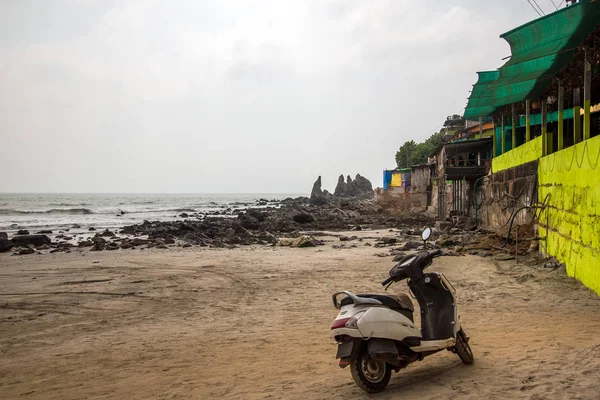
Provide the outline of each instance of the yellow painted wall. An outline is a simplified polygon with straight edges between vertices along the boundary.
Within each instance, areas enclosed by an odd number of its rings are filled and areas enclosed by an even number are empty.
[[[390,186],[394,187],[398,187],[402,186],[402,174],[400,173],[392,173],[392,177],[391,181]]]
[[[539,159],[542,155],[542,137],[540,136],[525,143],[518,147],[492,159],[492,172],[494,173],[511,168],[529,162]]]
[[[577,279],[600,295],[600,135],[576,145],[541,158],[538,165],[538,202],[543,202],[546,195],[551,194],[546,203],[548,207],[541,212],[539,220],[539,236],[546,239],[540,241],[541,250],[547,254],[554,256],[566,265],[567,274]]]

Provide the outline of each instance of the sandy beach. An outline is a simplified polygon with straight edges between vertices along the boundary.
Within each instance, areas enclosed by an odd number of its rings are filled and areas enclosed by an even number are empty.
[[[369,397],[352,382],[349,371],[338,368],[328,333],[336,312],[330,303],[334,291],[381,292],[381,284],[392,264],[391,259],[373,256],[379,250],[365,245],[388,231],[367,231],[351,233],[366,238],[354,248],[334,249],[339,239],[324,236],[325,246],[301,249],[261,246],[250,246],[233,249],[180,248],[98,252],[87,251],[13,257],[6,253],[0,255],[0,399],[80,399],[84,398],[141,399],[362,399],[375,397],[382,399],[600,399],[600,336],[600,298],[560,271],[516,264],[514,260],[502,261],[474,256],[442,257],[431,268],[446,275],[457,289],[461,322],[470,337],[476,364],[464,366],[456,355],[443,351],[394,375],[385,392]],[[404,282],[391,287],[392,292],[406,290]]]

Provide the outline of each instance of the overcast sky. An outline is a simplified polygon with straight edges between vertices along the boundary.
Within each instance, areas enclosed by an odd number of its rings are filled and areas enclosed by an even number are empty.
[[[0,192],[307,193],[318,175],[322,175],[325,189],[333,190],[339,174],[362,174],[381,187],[381,170],[394,167],[395,150],[406,140],[423,140],[440,127],[448,114],[462,113],[477,71],[499,68],[511,51],[499,35],[538,16],[526,0],[483,1],[479,0],[305,0],[188,0],[142,1],[74,0],[4,0],[0,4]],[[546,12],[553,10],[551,0],[537,0]]]

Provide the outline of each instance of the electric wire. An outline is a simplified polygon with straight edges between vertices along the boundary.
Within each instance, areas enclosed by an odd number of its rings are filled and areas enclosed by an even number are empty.
[[[527,0],[527,1],[534,10],[540,17],[542,16],[538,10],[534,7],[530,0]]]
[[[541,8],[537,2],[537,0],[532,0],[534,3],[538,8],[543,15],[545,15],[545,13],[542,8]]]

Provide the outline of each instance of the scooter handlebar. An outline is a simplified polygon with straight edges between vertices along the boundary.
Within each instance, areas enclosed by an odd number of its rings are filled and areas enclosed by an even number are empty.
[[[433,258],[438,257],[443,255],[443,254],[442,250],[438,249],[437,250],[430,252],[430,256]]]
[[[393,281],[393,278],[391,277],[385,280],[381,283],[383,285],[381,286],[385,286],[387,285]]]

